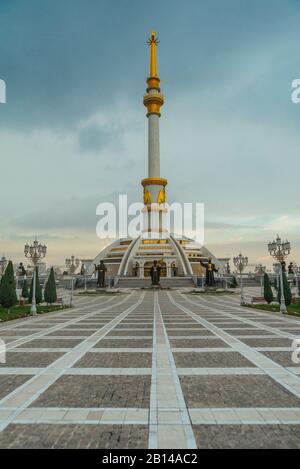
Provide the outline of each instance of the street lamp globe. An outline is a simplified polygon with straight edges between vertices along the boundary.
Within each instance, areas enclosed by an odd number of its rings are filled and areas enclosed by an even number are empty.
[[[241,297],[241,305],[244,305],[245,303],[243,288],[243,279],[242,274],[245,268],[248,264],[248,257],[246,256],[244,256],[240,253],[239,255],[233,258],[233,263],[240,275],[240,279]]]
[[[24,253],[25,257],[30,259],[32,262],[34,267],[33,270],[33,288],[32,301],[31,312],[32,316],[37,314],[36,307],[36,268],[38,261],[46,256],[47,249],[46,245],[44,245],[40,244],[36,238],[30,246],[28,243],[25,244],[24,249]]]
[[[283,281],[283,266],[285,258],[290,254],[291,250],[291,246],[290,242],[286,240],[282,241],[278,234],[277,235],[276,241],[270,242],[268,244],[268,250],[270,254],[274,259],[278,261],[278,267],[280,278],[280,290],[281,294],[280,303],[280,311],[283,315],[287,312],[286,307],[284,294]]]
[[[0,260],[0,269],[1,277],[4,273],[8,262],[5,256],[2,256]]]

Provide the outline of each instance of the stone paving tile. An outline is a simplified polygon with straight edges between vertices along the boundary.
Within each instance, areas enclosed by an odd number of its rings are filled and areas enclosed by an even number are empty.
[[[292,352],[285,351],[281,351],[275,352],[270,351],[268,352],[263,352],[263,354],[275,362],[282,366],[287,367],[300,367],[300,364],[294,363],[292,360]]]
[[[178,325],[166,326],[166,330],[169,332],[179,330],[187,330],[185,331],[192,330],[206,330],[208,329],[199,324],[193,325],[188,325],[190,324],[185,325],[181,324],[183,325]]]
[[[37,329],[44,329],[49,327],[49,325],[43,325],[39,323],[37,323],[33,326],[34,325],[23,325],[15,328],[15,330],[22,330],[20,331],[24,330],[36,328]]]
[[[8,344],[16,340],[18,340],[17,337],[4,337],[0,340],[3,340],[5,344]]]
[[[45,367],[52,363],[63,355],[63,353],[53,352],[47,353],[43,352],[35,353],[24,353],[6,352],[6,364],[0,364],[0,368],[7,367]]]
[[[199,324],[195,321],[178,321],[174,320],[170,321],[165,321],[164,319],[164,321],[166,328],[175,326],[178,327],[181,325],[185,327],[194,327],[198,325]]]
[[[232,328],[230,329],[239,328],[243,327],[241,328],[248,327],[246,328],[252,327],[248,325],[250,324],[246,324],[242,322],[230,322],[232,321],[224,322],[220,323],[220,322],[211,321],[208,319],[209,322],[214,325],[220,328]],[[200,314],[199,316],[201,316]]]
[[[81,324],[83,325],[73,324],[68,326],[70,329],[75,330],[82,330],[87,329],[98,330],[103,327],[106,323],[102,323],[104,324],[96,325],[91,325],[85,324],[87,325]]]
[[[62,330],[55,331],[49,334],[46,334],[45,337],[60,336],[74,336],[72,337],[79,336],[89,336],[95,332],[93,331],[87,331],[80,329],[76,330],[72,331],[74,330],[69,331],[68,329],[60,329]]]
[[[117,339],[102,339],[97,343],[95,347],[98,348],[112,348],[110,347],[122,348],[130,346],[132,348],[139,348],[152,347],[152,341],[149,337],[149,339],[130,339],[130,341],[127,339],[123,338]]]
[[[1,337],[12,336],[18,336],[22,337],[23,336],[28,336],[38,331],[36,331],[26,330],[22,331],[19,329],[5,329],[7,330],[0,331],[0,339]]]
[[[300,337],[300,329],[286,328],[280,328],[280,331],[289,333]]]
[[[152,353],[131,353],[133,352],[127,353],[123,352],[119,353],[106,353],[102,354],[89,352],[80,359],[73,367],[79,368],[83,368],[85,367],[89,368],[93,367],[104,368],[123,368],[121,367],[130,368],[144,368],[151,367],[152,363]]]
[[[153,331],[151,330],[138,330],[138,331],[131,329],[126,331],[122,330],[119,330],[114,328],[110,333],[108,333],[106,337],[115,336],[136,336],[137,338],[140,336],[147,336],[152,337],[153,333]]]
[[[266,330],[251,329],[251,330],[244,329],[242,330],[231,330],[225,329],[225,331],[231,335],[236,336],[234,337],[241,336],[256,336],[260,335],[264,336],[267,335],[273,338],[274,336],[274,338],[278,337],[277,335],[273,333]]]
[[[214,407],[283,407],[300,406],[300,400],[280,385],[267,376],[255,375],[223,375],[221,376],[181,376],[180,380],[185,398],[187,402],[188,407],[205,407],[209,408]]]
[[[287,338],[283,338],[277,337],[279,338],[260,338],[262,339],[254,338],[242,338],[238,340],[240,340],[244,343],[252,347],[269,347],[267,346],[274,347],[291,347],[292,343],[292,339]]]
[[[4,398],[7,395],[13,391],[24,383],[31,378],[31,376],[17,375],[0,375],[0,399]]]
[[[151,377],[149,376],[87,376],[70,376],[62,376],[32,403],[30,407],[128,407],[145,408],[149,407]]]
[[[172,347],[181,348],[179,347],[188,348],[192,348],[213,347],[222,347],[229,348],[229,347],[225,342],[220,339],[175,339],[169,338],[171,346]]]
[[[276,328],[283,326],[286,323],[282,322],[278,322],[264,321],[256,321],[256,319],[254,320],[257,322],[259,322],[259,325],[262,326],[264,325]]]
[[[132,449],[147,448],[148,438],[148,427],[144,425],[103,425],[61,424],[57,425],[53,424],[36,424],[30,425],[30,430],[27,425],[17,424],[10,424],[0,435],[0,448],[13,449],[11,448],[42,449],[50,448],[57,449],[61,448],[66,449]]]
[[[195,367],[208,368],[206,367],[219,368],[226,367],[230,368],[235,367],[256,367],[242,355],[237,352],[217,353],[183,353],[173,353],[173,354],[177,368]]]
[[[118,328],[119,330],[124,328],[127,329],[132,329],[130,328],[138,329],[153,330],[153,326],[149,324],[139,324],[141,323],[135,324],[137,323],[130,325],[132,324],[125,324],[122,322],[118,324]]]
[[[134,328],[136,324],[139,324],[141,326],[153,326],[153,321],[132,320],[128,321],[125,319],[119,324],[123,324],[128,326],[129,327],[133,326]]]
[[[71,348],[77,345],[81,342],[82,342],[82,339],[45,339],[47,340],[41,339],[34,339],[21,345],[19,347],[26,348]]]
[[[169,338],[172,338],[178,336],[186,336],[187,338],[190,336],[200,336],[198,337],[204,336],[208,336],[215,337],[215,333],[214,335],[211,331],[204,329],[206,330],[199,330],[195,329],[197,330],[167,330]]]
[[[300,426],[294,425],[205,425],[194,425],[193,428],[198,448],[201,449],[288,449],[300,449]]]

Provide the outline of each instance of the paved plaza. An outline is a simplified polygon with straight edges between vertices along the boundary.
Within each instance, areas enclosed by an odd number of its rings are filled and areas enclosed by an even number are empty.
[[[298,318],[239,307],[239,295],[214,296],[189,294],[184,290],[162,290],[158,292],[146,290],[133,290],[119,295],[75,296],[75,308],[4,323],[0,327],[0,336],[7,344],[7,364],[0,364],[0,448],[104,448],[108,449],[149,448],[300,448],[300,366],[292,362],[292,340],[300,334],[300,322]]]

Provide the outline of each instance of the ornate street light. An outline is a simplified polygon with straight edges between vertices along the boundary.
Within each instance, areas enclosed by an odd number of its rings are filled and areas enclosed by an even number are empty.
[[[293,265],[294,274],[295,278],[296,288],[296,296],[300,295],[299,294],[299,290],[298,275],[299,268],[297,263],[294,262]]]
[[[255,272],[259,275],[260,275],[261,292],[261,296],[263,296],[263,280],[264,274],[266,270],[266,267],[261,264],[259,264],[255,266]]]
[[[284,294],[283,283],[283,264],[286,257],[290,254],[291,248],[290,242],[286,241],[282,241],[278,234],[276,240],[268,243],[268,250],[271,256],[276,259],[279,263],[280,285],[281,292],[280,305],[280,311],[283,315],[287,312],[286,307]]]
[[[66,258],[65,263],[65,264],[68,269],[71,276],[71,280],[70,299],[70,306],[72,306],[73,302],[73,298],[74,280],[74,276],[75,272],[78,267],[80,263],[80,261],[77,257],[76,260],[74,255],[72,255],[71,258]]]
[[[77,257],[76,260],[74,255],[72,255],[71,258],[66,258],[65,263],[66,267],[69,269],[69,273],[72,275],[74,274],[80,263],[80,261]]]
[[[2,277],[4,273],[7,266],[8,261],[7,260],[5,256],[2,256],[0,260],[0,271],[1,277]]]
[[[238,256],[233,258],[233,261],[234,265],[237,269],[240,275],[240,279],[241,299],[241,305],[244,305],[245,303],[243,289],[243,280],[242,273],[245,268],[248,264],[248,257],[243,256],[241,253]]]
[[[25,244],[24,251],[25,257],[30,258],[34,266],[33,275],[33,288],[32,301],[31,312],[32,316],[37,314],[36,309],[36,268],[37,264],[40,259],[45,257],[47,250],[47,249],[46,245],[43,245],[36,240],[38,239],[35,239],[33,243],[34,244],[29,245],[28,243]]]

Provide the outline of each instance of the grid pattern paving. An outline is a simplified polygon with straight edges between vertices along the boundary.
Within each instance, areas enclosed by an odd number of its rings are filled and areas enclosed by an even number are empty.
[[[191,295],[185,289],[155,292],[138,290],[117,296],[74,297],[75,308],[5,323],[0,328],[0,336],[7,344],[6,364],[0,364],[0,448],[230,448],[300,448],[300,366],[292,361],[292,340],[300,334],[300,323],[298,318],[240,307],[238,296]]]

